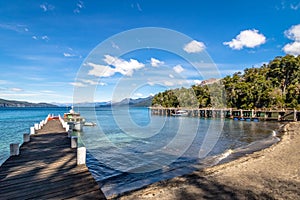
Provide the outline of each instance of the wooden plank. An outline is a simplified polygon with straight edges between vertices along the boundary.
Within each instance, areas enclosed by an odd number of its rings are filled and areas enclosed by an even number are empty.
[[[70,198],[77,199],[105,199],[105,197],[86,166],[77,166],[76,161],[76,149],[70,149],[70,140],[59,122],[60,121],[52,120],[45,125],[37,134],[31,136],[31,141],[23,144],[20,148],[20,155],[11,157],[0,167],[0,195],[1,199],[47,199],[51,198],[60,199],[66,199]]]

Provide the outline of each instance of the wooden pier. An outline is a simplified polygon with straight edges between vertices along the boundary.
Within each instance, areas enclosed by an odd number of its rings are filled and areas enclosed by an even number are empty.
[[[19,150],[15,151],[11,149],[12,156],[1,165],[0,169],[0,199],[106,199],[99,186],[94,179],[86,166],[77,164],[77,148],[71,148],[71,142],[67,132],[63,127],[60,121],[55,119],[49,121],[39,130],[33,134],[24,136],[24,141],[29,141],[22,144]]]
[[[256,121],[300,121],[300,112],[294,109],[292,110],[257,110],[251,109],[253,110],[247,110],[227,108],[222,109],[206,108],[199,109],[185,108],[172,108],[154,107],[150,107],[151,114],[156,115],[167,116],[171,116],[179,110],[183,110],[187,111],[189,117],[213,118],[227,118],[235,120]]]

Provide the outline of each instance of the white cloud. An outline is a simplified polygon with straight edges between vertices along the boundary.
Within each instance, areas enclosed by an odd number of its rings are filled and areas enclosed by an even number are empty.
[[[84,7],[84,5],[83,1],[78,1],[76,5],[76,8],[72,11],[77,14],[81,12],[81,11]]]
[[[296,55],[300,55],[300,41],[295,41],[295,42],[287,44],[283,47],[283,51],[287,54]]]
[[[295,25],[290,28],[290,29],[285,31],[284,34],[285,34],[287,38],[292,39],[290,40],[300,41],[300,24],[296,25]]]
[[[177,73],[179,74],[180,73],[184,71],[184,70],[181,65],[177,65],[173,67],[173,70]]]
[[[145,96],[141,93],[134,93],[133,97],[135,98],[139,98]]]
[[[44,12],[50,11],[55,9],[55,6],[52,5],[47,3],[43,3],[45,4],[41,4],[40,7]]]
[[[151,58],[151,62],[150,60],[151,64],[152,67],[157,67],[164,64],[164,62],[154,58]]]
[[[76,55],[68,53],[64,53],[62,54],[66,57],[74,57]]]
[[[288,54],[296,55],[300,55],[300,24],[292,26],[290,29],[289,29],[284,32],[285,36],[290,39],[294,41],[293,42],[285,45],[283,48],[283,51]]]
[[[142,9],[139,3],[136,3],[137,8],[141,13]]]
[[[72,85],[76,87],[86,87],[86,85],[80,82],[71,82],[70,85]]]
[[[238,50],[242,49],[245,47],[249,48],[253,48],[265,43],[266,41],[266,37],[262,34],[260,34],[258,30],[254,29],[252,30],[247,30],[241,31],[239,35],[235,36],[237,37],[233,39],[229,42],[223,42],[224,45],[228,45],[230,48]]]
[[[49,39],[50,38],[46,35],[45,35],[40,38],[43,40],[44,40],[48,41]]]
[[[153,86],[157,83],[151,81],[146,82],[151,86]]]
[[[193,81],[195,85],[199,85],[203,82],[200,80],[193,80]]]
[[[93,75],[99,77],[109,77],[114,75],[115,73],[115,69],[112,68],[108,66],[104,65],[100,65],[92,63],[87,63],[87,66],[89,66],[93,68],[93,69],[88,72],[88,75]]]
[[[298,10],[300,7],[300,3],[296,4],[290,4],[290,8],[293,10]]]
[[[174,83],[170,81],[165,81],[163,82],[165,86],[174,86]]]
[[[0,80],[0,85],[8,84],[9,82],[5,80]]]
[[[19,88],[10,88],[11,91],[16,92],[20,92],[24,90],[20,88]]]
[[[143,68],[145,66],[144,64],[137,61],[138,60],[131,59],[128,61],[115,57],[109,55],[105,55],[103,60],[109,65],[111,65],[115,67],[116,68],[111,68],[113,71],[121,73],[122,75],[131,76],[132,76],[133,73],[135,69],[136,70]]]
[[[169,75],[170,78],[174,78],[174,75],[170,74]]]
[[[98,85],[103,86],[107,85],[107,84],[103,82],[99,82],[92,80],[86,79],[82,79],[81,81],[87,84],[94,85]]]
[[[203,51],[206,47],[204,43],[203,42],[199,42],[199,41],[194,40],[189,43],[185,45],[183,49],[188,53],[197,53]]]
[[[35,40],[38,40],[37,36],[33,36],[31,37]]]
[[[113,42],[111,42],[113,48],[118,49],[120,49],[120,47],[116,44]]]
[[[29,30],[26,25],[20,24],[12,24],[0,23],[0,28],[3,29],[14,31],[19,33],[28,32]]]

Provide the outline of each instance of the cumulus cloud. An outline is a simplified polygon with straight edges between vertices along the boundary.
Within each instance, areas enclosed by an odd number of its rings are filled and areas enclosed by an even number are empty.
[[[122,74],[122,75],[131,76],[132,76],[133,73],[135,69],[136,70],[143,68],[145,66],[144,64],[137,61],[138,60],[131,59],[128,61],[112,56],[108,55],[105,55],[104,61],[109,65],[111,65],[115,67],[115,68],[112,69],[116,72],[118,72]]]
[[[194,40],[184,46],[183,50],[187,52],[188,53],[197,53],[203,51],[206,47],[204,43],[203,42],[199,42],[199,41]]]
[[[296,55],[300,55],[300,24],[292,26],[290,29],[289,29],[284,32],[285,36],[291,40],[293,40],[293,42],[285,45],[283,48],[283,51],[288,54]]]
[[[300,41],[300,24],[296,25],[293,26],[289,29],[284,32],[284,34],[285,34],[287,38],[292,39],[290,40]]]
[[[153,59],[152,57],[150,62],[152,67],[157,67],[164,64],[164,62],[154,58]]]
[[[283,47],[283,51],[287,54],[296,55],[294,56],[300,55],[300,41],[295,41],[295,42],[287,44]]]
[[[179,74],[184,71],[184,70],[181,65],[177,65],[173,67],[173,70],[177,73]]]
[[[33,36],[31,37],[35,40],[38,40],[37,36]]]
[[[87,63],[87,66],[94,68],[87,73],[90,75],[92,75],[100,77],[108,77],[112,76],[116,73],[119,73],[126,76],[132,76],[134,71],[142,68],[145,66],[144,64],[137,61],[138,60],[131,59],[127,61],[113,56],[107,55],[105,55],[103,61],[108,65],[102,65],[91,63],[92,62]]]
[[[237,37],[228,42],[223,42],[224,45],[228,45],[230,48],[238,50],[242,49],[245,47],[249,48],[253,48],[261,45],[265,43],[266,42],[266,38],[263,34],[259,33],[259,31],[255,29],[251,30],[247,30],[241,31],[239,35],[235,36]]]
[[[109,77],[114,75],[115,73],[115,69],[114,69],[110,67],[109,66],[96,64],[90,62],[86,64],[88,65],[86,66],[89,66],[93,68],[93,69],[88,72],[88,75],[93,75],[99,77]]]

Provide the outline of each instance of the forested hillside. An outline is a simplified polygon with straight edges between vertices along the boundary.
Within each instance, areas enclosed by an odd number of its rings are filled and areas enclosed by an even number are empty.
[[[152,106],[175,107],[201,107],[228,107],[245,109],[264,108],[280,109],[283,108],[295,108],[300,109],[300,56],[287,55],[283,57],[278,56],[267,64],[265,64],[259,68],[246,68],[243,73],[239,72],[234,74],[231,76],[227,76],[217,82],[210,84],[206,84],[194,85],[190,88],[183,88],[164,91],[155,95],[152,102]]]

